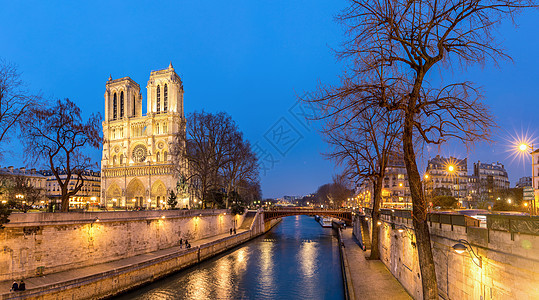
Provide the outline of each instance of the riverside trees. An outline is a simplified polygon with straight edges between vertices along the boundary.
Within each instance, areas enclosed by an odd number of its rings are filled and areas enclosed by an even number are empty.
[[[380,206],[382,198],[382,192],[383,182],[390,158],[395,159],[401,155],[396,148],[402,126],[400,115],[394,112],[387,112],[371,107],[356,111],[347,109],[356,101],[356,97],[367,97],[366,93],[360,95],[352,94],[345,96],[341,96],[318,99],[316,103],[327,108],[320,117],[324,122],[322,133],[325,140],[331,147],[326,156],[345,168],[345,175],[358,181],[373,185],[373,197],[372,224],[377,224],[380,216]],[[371,259],[379,259],[380,255],[378,247],[378,226],[372,226]],[[391,95],[385,95],[379,91],[369,91],[372,97],[388,97]]]
[[[14,65],[0,60],[0,146],[2,142],[6,141],[10,134],[23,119],[24,116],[30,108],[37,104],[37,100],[41,97],[39,96],[30,94],[26,89],[25,86],[20,78],[20,74]],[[4,154],[0,151],[0,157]]]
[[[404,161],[406,166],[413,205],[413,219],[424,299],[438,299],[437,283],[427,222],[427,205],[417,164],[418,147],[425,143],[441,144],[453,138],[468,144],[488,138],[495,123],[486,105],[482,103],[481,91],[470,82],[446,82],[431,75],[432,70],[437,71],[456,66],[466,67],[475,64],[483,64],[507,57],[494,37],[495,27],[505,18],[514,20],[515,15],[524,9],[537,6],[535,1],[517,0],[461,0],[417,1],[349,0],[350,5],[338,18],[346,27],[346,39],[339,53],[339,58],[350,61],[349,72],[343,75],[342,86],[325,90],[329,93],[321,97],[328,99],[355,94],[359,96],[354,104],[347,108],[351,110],[360,111],[371,108],[386,112],[397,112],[403,121],[400,133]],[[363,93],[374,88],[384,95],[388,90],[397,97],[365,97]]]
[[[176,136],[172,153],[179,167],[185,161],[189,170],[189,182],[196,195],[203,203],[204,207],[229,207],[230,200],[234,199],[239,202],[238,196],[242,195],[242,198],[249,198],[250,194],[260,192],[252,186],[258,186],[258,166],[256,157],[248,141],[243,136],[236,124],[228,114],[221,112],[214,114],[202,111],[190,113],[186,120],[185,134],[181,133]]]
[[[59,185],[61,193],[61,211],[66,213],[69,209],[69,198],[77,193],[84,186],[84,171],[91,166],[91,159],[82,151],[88,146],[98,149],[101,145],[100,126],[101,116],[92,114],[87,121],[83,121],[79,107],[68,99],[55,101],[53,105],[46,107],[35,107],[31,108],[25,118],[24,126],[21,126],[21,138],[27,157],[35,163],[39,160],[45,161],[55,177]],[[71,184],[73,188],[69,189]]]

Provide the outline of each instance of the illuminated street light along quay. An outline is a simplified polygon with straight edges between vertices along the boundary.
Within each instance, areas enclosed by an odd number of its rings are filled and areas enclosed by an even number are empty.
[[[121,296],[115,299],[344,299],[344,293],[337,239],[332,229],[322,228],[312,217],[304,216],[284,217],[282,222],[266,234],[229,252],[171,276]]]

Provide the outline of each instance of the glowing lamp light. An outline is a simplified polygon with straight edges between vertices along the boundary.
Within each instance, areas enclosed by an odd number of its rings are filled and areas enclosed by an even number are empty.
[[[468,248],[464,245],[460,243],[456,243],[458,244],[453,245],[453,247],[452,247],[456,253],[460,254],[464,253],[467,249]]]
[[[400,233],[404,232],[404,227],[401,226],[397,228],[397,231]]]
[[[162,214],[161,219],[165,219],[165,216],[163,215]]]
[[[399,187],[402,187],[403,185],[403,183],[399,183]]]
[[[508,199],[507,201],[510,205],[512,201],[511,200],[511,199]]]
[[[377,225],[381,225],[382,223],[383,222],[379,221],[378,220]]]
[[[429,177],[428,173],[427,175],[426,173],[424,176],[425,179],[428,179]]]
[[[528,205],[528,203],[526,202],[524,202],[524,206],[527,207]]]

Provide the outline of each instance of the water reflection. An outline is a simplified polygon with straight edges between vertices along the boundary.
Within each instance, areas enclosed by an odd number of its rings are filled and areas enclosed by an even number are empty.
[[[323,228],[310,217],[306,216],[287,217],[270,232],[228,253],[206,261],[197,266],[188,269],[120,297],[118,299],[344,299],[339,257],[336,240],[331,229]]]

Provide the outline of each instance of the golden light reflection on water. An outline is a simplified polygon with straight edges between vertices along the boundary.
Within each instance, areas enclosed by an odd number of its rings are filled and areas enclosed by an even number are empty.
[[[275,299],[309,299],[340,298],[345,294],[337,288],[342,286],[338,256],[338,250],[332,237],[313,220],[307,217],[288,217],[273,231],[262,237],[223,256],[208,260],[193,268],[181,272],[153,285],[130,294],[122,299],[137,299],[141,300],[154,299]]]
[[[274,252],[273,254],[274,248],[274,242],[265,242],[261,243],[260,250],[260,270],[261,268],[260,277],[260,281],[261,289],[267,291],[271,291],[274,287],[274,264],[273,260]]]
[[[303,277],[312,278],[316,271],[315,261],[316,259],[316,242],[304,242],[301,246],[298,255],[298,259],[300,263],[302,274]]]

